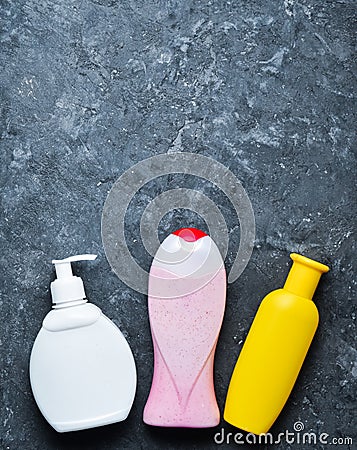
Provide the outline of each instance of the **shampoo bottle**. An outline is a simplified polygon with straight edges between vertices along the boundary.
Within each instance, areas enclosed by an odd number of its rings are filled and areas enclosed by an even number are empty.
[[[235,367],[228,390],[224,414],[224,419],[231,424],[243,430],[256,434],[267,433],[282,409],[293,387],[317,327],[318,323],[318,312],[312,298],[319,281],[321,274],[330,270],[327,266],[303,256],[292,253],[291,257],[294,262],[283,288],[273,291],[264,298],[255,317]]]
[[[54,260],[57,277],[51,284],[53,308],[45,318],[32,350],[30,361],[30,380],[33,393],[39,408],[46,419],[57,432],[67,432],[96,427],[124,420],[128,415],[132,405],[136,388],[136,370],[133,355],[127,342],[117,326],[104,315],[98,307],[87,302],[82,279],[72,275],[71,262],[82,260],[93,260],[97,255],[80,255],[61,260]]]
[[[226,276],[223,261],[218,248],[210,237],[201,231],[193,228],[183,228],[169,235],[164,241],[156,254],[150,270],[148,300],[149,314],[154,351],[154,371],[151,389],[144,411],[144,423],[151,425],[169,427],[179,427],[202,428],[215,426],[219,423],[220,415],[215,395],[213,379],[213,367],[215,350],[225,308],[226,286]]]

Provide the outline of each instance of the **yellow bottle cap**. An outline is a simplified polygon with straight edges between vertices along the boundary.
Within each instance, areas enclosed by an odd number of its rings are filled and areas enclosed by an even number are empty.
[[[289,255],[293,261],[293,265],[287,277],[284,287],[287,291],[305,298],[312,299],[313,296],[319,281],[322,274],[329,271],[329,267],[312,259],[296,253],[293,253]]]

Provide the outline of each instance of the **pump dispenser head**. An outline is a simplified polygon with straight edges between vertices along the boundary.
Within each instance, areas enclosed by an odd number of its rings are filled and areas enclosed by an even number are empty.
[[[66,303],[71,302],[85,302],[86,297],[83,282],[81,278],[73,275],[71,265],[72,262],[87,260],[92,260],[96,259],[97,255],[91,254],[86,254],[82,255],[76,255],[60,260],[52,260],[52,262],[55,266],[57,278],[51,283],[51,290],[53,307],[56,308],[67,306]]]

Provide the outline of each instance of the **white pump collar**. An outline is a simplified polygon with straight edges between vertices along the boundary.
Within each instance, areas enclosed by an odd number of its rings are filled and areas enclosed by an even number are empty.
[[[83,282],[81,278],[73,275],[71,266],[71,262],[86,260],[93,260],[98,256],[91,254],[85,254],[83,255],[76,255],[60,260],[52,260],[52,262],[55,266],[57,278],[51,284],[52,301],[55,307],[60,307],[65,306],[64,303],[78,301],[82,300],[86,298]]]

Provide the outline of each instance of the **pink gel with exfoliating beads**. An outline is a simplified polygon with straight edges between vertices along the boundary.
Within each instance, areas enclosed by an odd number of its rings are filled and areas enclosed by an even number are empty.
[[[201,231],[193,228],[184,228],[174,232],[164,240],[156,254],[150,270],[148,299],[149,315],[154,351],[154,371],[150,393],[144,411],[144,422],[150,425],[168,427],[183,427],[198,428],[213,427],[219,424],[220,416],[214,389],[213,372],[214,354],[224,314],[226,294],[226,274],[223,261],[217,246],[210,237]]]

